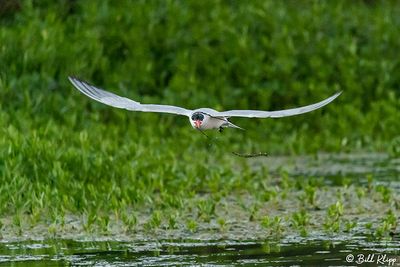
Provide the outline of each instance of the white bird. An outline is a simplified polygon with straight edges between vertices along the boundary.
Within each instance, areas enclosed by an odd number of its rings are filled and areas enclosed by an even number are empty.
[[[297,108],[274,111],[248,110],[232,110],[220,112],[210,108],[202,108],[191,110],[180,107],[168,105],[148,104],[142,104],[139,102],[123,97],[117,95],[95,87],[73,77],[69,77],[70,82],[81,92],[87,96],[97,101],[110,106],[135,111],[149,112],[168,113],[187,116],[193,128],[200,130],[217,129],[221,130],[226,127],[229,127],[243,129],[240,127],[235,125],[228,120],[231,117],[262,118],[277,118],[303,114],[320,108],[330,103],[341,94],[341,91],[320,102],[313,104]]]

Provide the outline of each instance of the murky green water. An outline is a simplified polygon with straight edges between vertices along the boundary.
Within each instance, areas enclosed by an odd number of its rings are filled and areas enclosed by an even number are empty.
[[[302,265],[327,266],[358,265],[357,261],[365,261],[368,257],[374,257],[370,263],[363,262],[363,266],[375,266],[381,262],[383,266],[400,266],[400,249],[399,240],[371,242],[362,237],[354,238],[350,240],[342,240],[334,237],[330,239],[313,238],[301,239],[293,237],[283,239],[278,242],[274,241],[264,242],[223,240],[213,241],[178,240],[154,242],[143,241],[139,242],[82,242],[70,240],[58,240],[30,241],[14,243],[0,243],[0,263],[17,266],[25,264],[31,266],[41,266],[45,264],[53,266],[78,265],[138,266],[151,266],[200,265],[204,264],[226,266],[233,265],[251,266],[257,264],[269,266],[285,266]]]
[[[305,237],[295,232],[285,234],[278,239],[267,235],[261,239],[259,234],[251,239],[235,240],[235,235],[215,240],[212,235],[202,235],[202,238],[192,239],[186,235],[180,239],[167,239],[164,235],[140,238],[124,239],[118,241],[118,237],[106,237],[101,240],[78,237],[74,240],[66,238],[41,240],[37,235],[31,241],[29,236],[0,240],[0,266],[95,266],[167,266],[186,265],[190,266],[209,265],[229,266],[233,265],[250,266],[256,265],[267,266],[400,266],[400,235],[397,228],[390,237],[379,239],[374,238],[364,224],[360,223],[349,233],[335,233],[312,231]],[[366,184],[368,175],[373,175],[376,183],[390,187],[394,195],[400,194],[400,161],[383,154],[366,154],[362,155],[328,155],[306,158],[271,158],[260,160],[254,159],[254,168],[267,164],[271,173],[282,171],[283,167],[291,176],[306,177],[323,177],[324,183],[330,187],[343,183],[343,179],[350,179],[352,184]],[[398,222],[399,218],[398,210],[394,206]],[[373,217],[373,209],[369,217]]]

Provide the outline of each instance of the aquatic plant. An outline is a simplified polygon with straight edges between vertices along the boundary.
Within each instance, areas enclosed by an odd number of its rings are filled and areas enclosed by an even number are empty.
[[[307,236],[308,234],[307,227],[309,223],[310,218],[308,213],[304,210],[302,210],[292,214],[291,219],[292,224],[300,231],[300,235],[303,236]]]
[[[330,231],[337,232],[340,230],[341,222],[341,218],[343,214],[344,209],[343,204],[339,199],[335,204],[330,205],[327,210],[327,215],[325,219],[324,226],[325,229]]]
[[[225,231],[227,228],[227,223],[225,219],[226,218],[220,217],[217,220],[217,222],[219,226],[220,231]]]
[[[150,230],[154,230],[160,227],[162,222],[162,216],[161,211],[158,210],[154,210],[152,214],[145,226],[146,229]]]
[[[202,199],[204,200],[200,200],[197,204],[198,213],[198,217],[206,222],[210,222],[212,216],[215,215],[215,210],[216,202],[212,199]]]
[[[365,195],[366,193],[364,188],[362,187],[357,187],[356,190],[357,197],[361,200]]]
[[[88,211],[90,212],[85,212],[85,214],[83,216],[83,222],[82,224],[85,231],[90,233],[91,232],[94,230],[93,228],[95,221],[96,223],[97,218],[97,214],[93,211]]]
[[[390,142],[389,149],[389,155],[394,158],[397,157],[397,158],[400,157],[400,136],[399,136],[395,138]]]
[[[121,219],[125,227],[125,231],[133,231],[135,228],[137,224],[137,216],[132,212],[123,212],[121,215]]]
[[[394,158],[398,155],[400,121],[397,116],[400,103],[398,87],[399,75],[397,57],[400,46],[398,40],[400,25],[398,18],[399,2],[393,1],[371,5],[363,2],[322,1],[313,3],[310,9],[305,1],[290,2],[261,1],[166,1],[162,3],[147,1],[125,1],[114,3],[103,1],[77,1],[71,9],[56,1],[21,1],[21,8],[0,17],[0,40],[0,220],[7,232],[14,227],[19,234],[31,227],[45,225],[50,233],[62,228],[76,217],[85,232],[108,234],[110,227],[121,222],[125,231],[187,228],[194,232],[201,223],[210,223],[225,215],[224,211],[241,206],[244,218],[281,234],[292,217],[286,218],[279,209],[295,212],[281,203],[301,199],[299,210],[318,207],[325,197],[317,178],[307,173],[302,178],[289,175],[290,163],[275,171],[270,171],[268,160],[262,158],[246,159],[235,156],[232,152],[267,152],[270,156],[316,154],[320,152],[386,151]],[[337,102],[309,115],[279,120],[239,121],[246,131],[226,131],[221,134],[212,132],[207,137],[188,128],[186,121],[176,117],[111,109],[82,97],[67,81],[67,75],[76,75],[97,85],[145,103],[166,103],[192,108],[207,106],[217,109],[280,109],[303,105],[322,99],[336,91],[344,91]],[[325,224],[328,229],[339,229],[348,195],[346,189],[356,178],[340,174],[334,185],[338,187],[339,206],[328,207]],[[361,202],[371,195],[387,204],[396,212],[400,205],[394,190],[383,186],[376,186],[376,176],[367,175],[367,188],[355,190]],[[322,186],[332,187],[324,180]],[[293,219],[301,224],[302,218]]]
[[[382,185],[377,185],[375,188],[376,191],[379,192],[382,198],[382,201],[385,203],[389,203],[392,197],[391,190],[388,186]]]
[[[293,223],[296,227],[304,227],[308,225],[309,221],[309,216],[307,212],[303,208],[303,210],[296,212],[293,213],[291,219]]]
[[[196,221],[192,219],[190,219],[186,222],[186,226],[189,231],[193,233],[194,232],[197,230],[198,225]]]
[[[389,237],[390,235],[390,233],[394,233],[396,230],[398,224],[398,220],[396,216],[392,210],[389,210],[384,218],[382,218],[380,225],[376,228],[374,232],[374,236],[378,238]]]
[[[344,223],[344,229],[343,231],[345,232],[349,232],[357,226],[357,222],[355,221],[346,220]]]
[[[173,213],[170,213],[168,216],[168,229],[177,229],[178,225],[177,226],[178,220],[177,222],[178,218],[178,215]]]
[[[261,226],[267,229],[271,226],[272,222],[271,218],[267,215],[266,215],[262,217],[261,220]]]

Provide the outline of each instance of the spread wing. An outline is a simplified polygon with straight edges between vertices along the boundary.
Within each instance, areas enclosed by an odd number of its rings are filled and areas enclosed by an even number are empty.
[[[81,92],[87,96],[97,101],[107,105],[123,109],[134,111],[151,112],[167,113],[190,116],[191,110],[175,106],[168,105],[146,104],[142,104],[139,102],[123,97],[117,95],[95,87],[90,85],[87,83],[77,79],[73,77],[68,77],[71,83]]]
[[[212,116],[231,117],[236,117],[259,118],[277,118],[297,115],[309,112],[320,108],[330,103],[342,93],[340,91],[332,96],[320,102],[313,104],[297,108],[283,110],[273,111],[248,110],[232,110],[221,112],[215,112]]]

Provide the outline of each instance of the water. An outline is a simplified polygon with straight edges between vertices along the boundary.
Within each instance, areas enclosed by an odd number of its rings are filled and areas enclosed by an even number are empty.
[[[373,242],[367,240],[363,237],[354,238],[350,240],[311,238],[304,239],[293,237],[277,241],[266,241],[262,242],[244,241],[211,240],[207,241],[187,240],[175,240],[155,242],[142,241],[130,242],[105,241],[91,242],[84,241],[62,240],[27,241],[14,243],[10,242],[0,243],[0,264],[11,263],[15,266],[25,265],[30,266],[64,266],[68,265],[81,266],[171,266],[182,265],[199,266],[210,265],[229,266],[233,264],[244,266],[262,265],[267,266],[291,266],[295,265],[320,266],[332,266],[355,265],[357,261],[366,260],[369,256],[373,261],[368,264],[364,262],[363,266],[376,266],[384,257],[396,266],[400,266],[400,248],[398,240]],[[385,266],[389,266],[389,262],[386,262]]]
[[[328,183],[333,181],[337,178],[344,177],[351,177],[352,182],[366,183],[366,179],[367,175],[373,175],[374,178],[382,182],[394,182],[398,185],[400,181],[400,158],[394,158],[384,153],[367,153],[363,154],[319,154],[315,156],[299,157],[272,157],[262,160],[254,160],[254,167],[256,168],[267,165],[272,173],[277,173],[283,169],[293,176],[316,177],[323,177]]]
[[[399,225],[390,237],[379,240],[374,238],[364,224],[360,224],[349,233],[329,233],[322,231],[311,231],[305,238],[295,231],[286,233],[278,238],[267,235],[262,239],[263,231],[254,234],[251,239],[240,237],[240,233],[246,232],[244,228],[239,228],[236,233],[216,239],[214,235],[181,235],[180,239],[169,239],[163,235],[147,237],[145,233],[131,240],[112,236],[101,239],[82,237],[51,239],[40,239],[36,234],[31,241],[27,238],[0,240],[0,266],[71,266],[174,266],[178,265],[189,266],[230,266],[234,265],[249,266],[259,265],[264,266],[400,266],[400,242]],[[368,184],[368,175],[373,175],[375,184],[389,186],[394,195],[398,196],[400,192],[400,161],[383,154],[364,154],[362,155],[320,155],[316,157],[251,159],[254,169],[267,164],[271,173],[279,173],[283,169],[292,176],[305,177],[323,177],[325,184],[333,188],[336,184],[340,184],[349,176],[352,184]],[[376,205],[376,213],[384,207],[372,200],[368,203],[367,208]],[[376,215],[370,211],[365,216],[367,222]],[[397,220],[399,220],[398,208],[394,208]],[[348,187],[350,195],[353,187]],[[249,225],[248,221],[240,226]],[[317,225],[323,224],[318,221]]]

